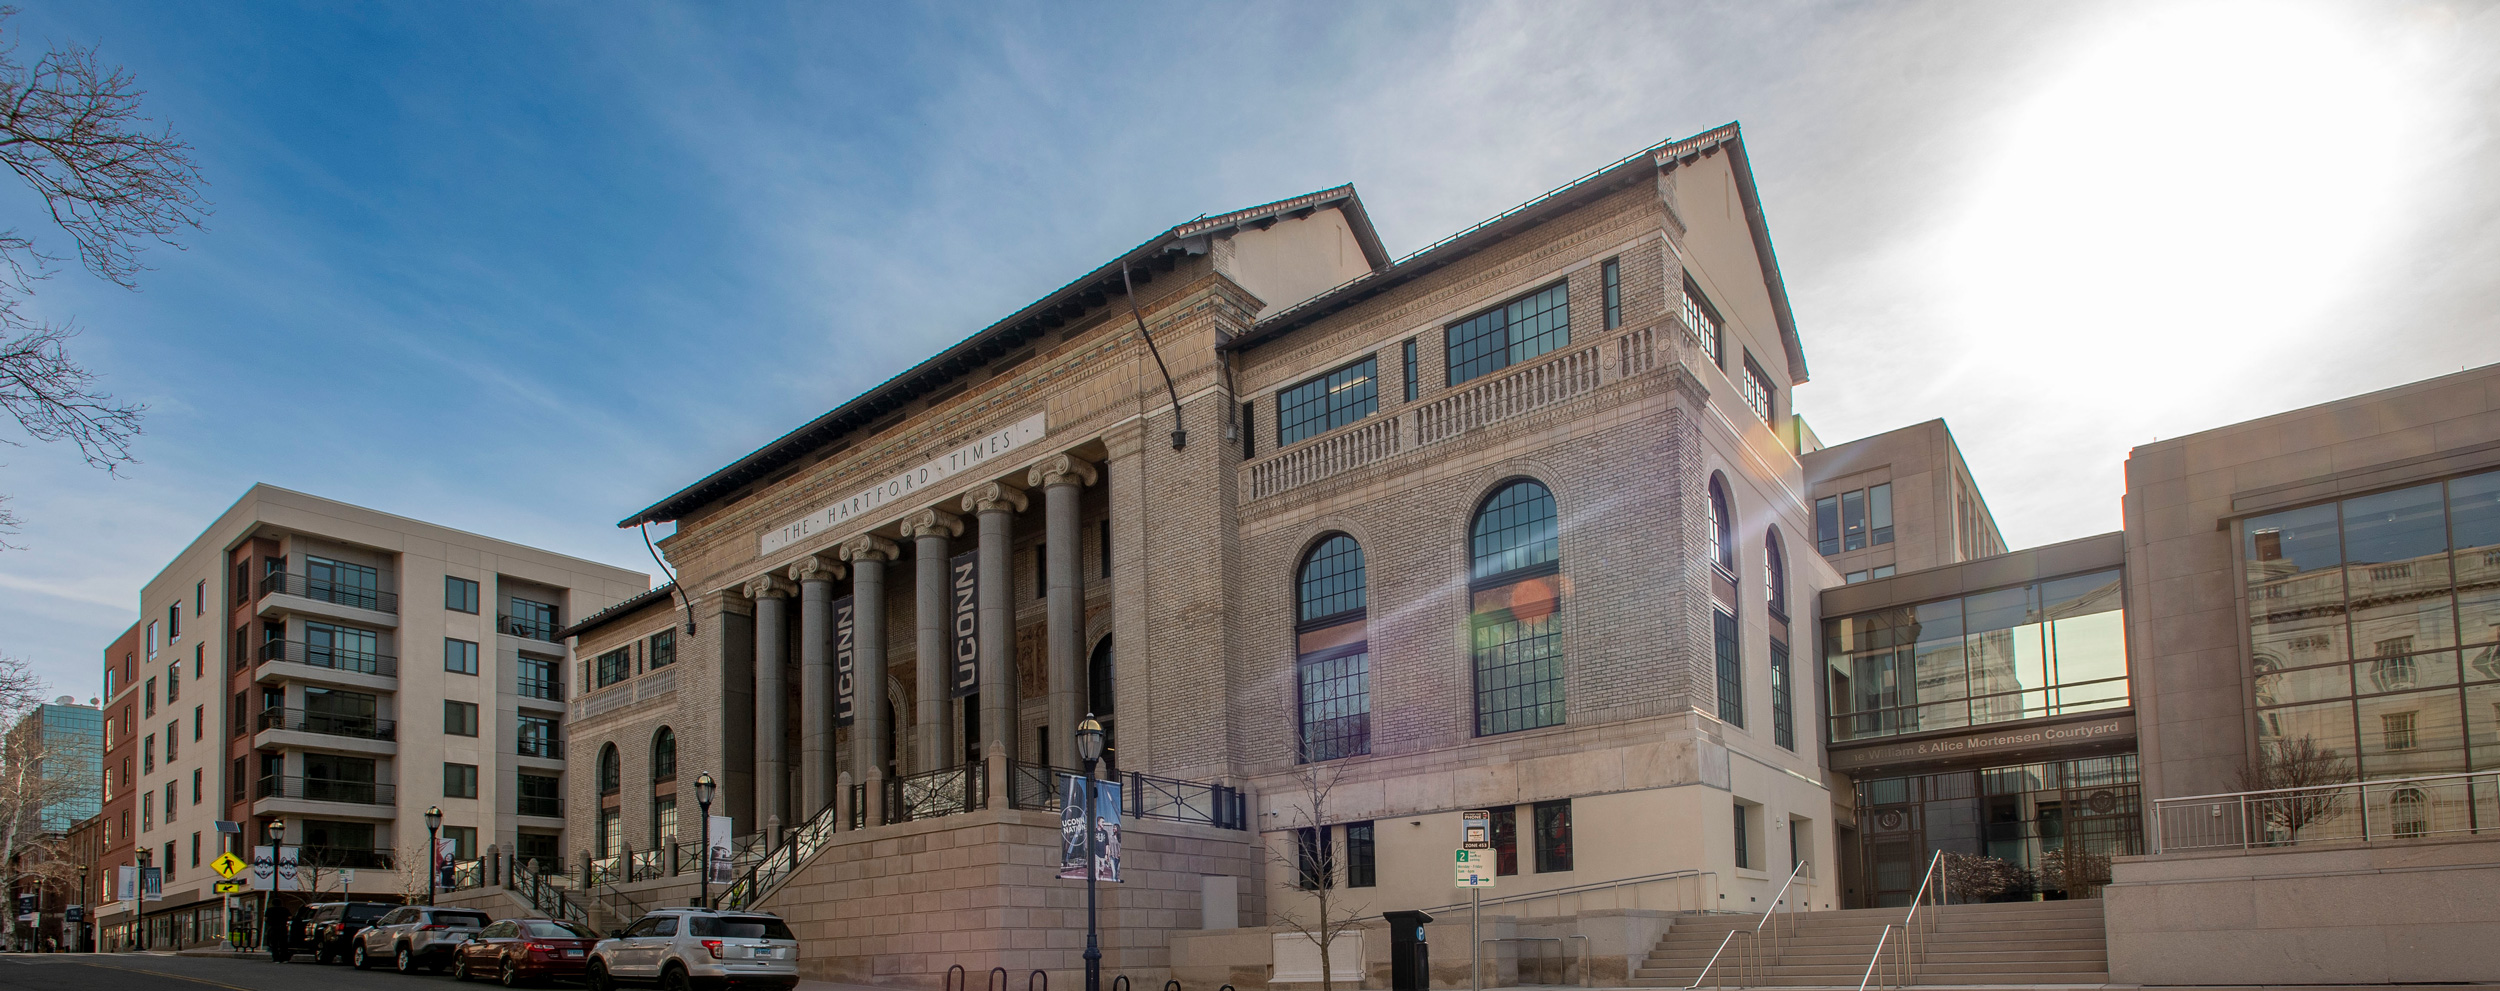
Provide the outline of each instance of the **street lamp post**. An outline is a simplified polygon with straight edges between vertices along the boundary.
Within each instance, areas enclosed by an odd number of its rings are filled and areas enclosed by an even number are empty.
[[[86,946],[85,933],[93,923],[85,909],[89,891],[88,884],[89,866],[83,863],[78,866],[79,884],[79,892],[77,904],[81,907],[81,921],[71,952],[79,952]]]
[[[711,908],[708,892],[709,878],[712,868],[713,852],[710,842],[708,810],[714,795],[716,783],[712,776],[707,772],[697,776],[695,787],[699,811],[698,834],[700,839],[697,845],[701,852],[699,860],[699,893],[698,906],[706,908]]]
[[[1098,860],[1095,848],[1099,826],[1095,797],[1096,767],[1104,749],[1105,729],[1089,712],[1075,732],[1078,755],[1083,763],[1086,786],[1084,791],[1082,816],[1085,844],[1087,895],[1087,932],[1084,953],[1086,991],[1100,991],[1100,951],[1098,941],[1097,906],[1096,896]]]
[[[149,950],[149,934],[145,919],[146,883],[147,870],[150,865],[151,853],[143,849],[137,853],[138,883],[134,892],[134,925],[137,930],[137,942],[140,950]]]
[[[438,833],[443,814],[438,806],[429,806],[424,814],[429,836],[427,875],[428,884],[427,901],[428,906],[435,904],[435,894],[439,871],[439,846]]]
[[[286,826],[282,818],[273,818],[264,825],[264,833],[270,857],[271,881],[269,890],[263,894],[264,902],[262,907],[263,947],[274,951],[283,948],[288,935],[284,930],[283,916],[279,916],[280,904],[278,899],[279,883],[277,868]],[[274,923],[270,921],[273,917],[280,920]]]

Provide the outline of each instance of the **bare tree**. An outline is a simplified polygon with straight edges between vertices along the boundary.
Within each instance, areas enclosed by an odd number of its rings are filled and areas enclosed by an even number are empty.
[[[53,223],[71,238],[82,266],[99,278],[135,290],[149,241],[179,248],[176,235],[201,229],[208,207],[200,192],[204,184],[187,144],[140,113],[143,94],[127,69],[102,63],[93,48],[72,43],[51,48],[30,65],[19,60],[14,39],[0,46],[0,163],[42,197]],[[51,277],[60,258],[39,248],[32,237],[13,229],[0,232],[0,404],[30,437],[43,442],[74,442],[88,463],[111,473],[136,460],[128,445],[139,432],[144,406],[115,400],[96,388],[95,376],[71,357],[65,344],[78,332],[70,324],[34,317],[24,306],[36,282]],[[20,521],[0,506],[0,532],[11,532]],[[0,7],[0,23],[17,11]]]
[[[397,830],[401,835],[393,854],[402,895],[407,904],[422,904],[428,894],[434,861],[427,834],[404,828]]]
[[[2354,776],[2353,764],[2331,748],[2319,746],[2314,738],[2306,735],[2266,744],[2262,742],[2239,771],[2240,787],[2245,791],[2280,792],[2254,801],[2260,820],[2282,831],[2288,841],[2297,842],[2300,830],[2320,820],[2342,815],[2349,797],[2342,788],[2322,787],[2350,782]]]
[[[98,758],[97,744],[39,731],[24,719],[45,700],[46,686],[25,658],[0,656],[0,723],[8,728],[0,740],[0,864],[16,864],[20,848],[43,833],[42,812],[101,786],[89,769]]]
[[[1311,941],[1319,951],[1322,991],[1334,991],[1333,937],[1366,913],[1366,906],[1349,902],[1339,890],[1346,887],[1345,866],[1336,854],[1326,828],[1331,824],[1328,809],[1337,776],[1316,767],[1305,766],[1297,772],[1296,780],[1302,804],[1293,810],[1291,837],[1284,850],[1267,849],[1273,874],[1279,878],[1279,897],[1271,900],[1273,919]]]

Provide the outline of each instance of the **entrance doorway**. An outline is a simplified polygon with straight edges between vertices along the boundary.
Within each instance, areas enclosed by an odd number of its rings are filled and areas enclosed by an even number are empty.
[[[2140,788],[2135,754],[1949,771],[1861,780],[1856,787],[1862,863],[1861,888],[1869,906],[1906,906],[1912,900],[1935,851],[1992,857],[2017,867],[2027,882],[1992,896],[1995,901],[2097,897],[2109,878],[2110,857],[2143,853]]]

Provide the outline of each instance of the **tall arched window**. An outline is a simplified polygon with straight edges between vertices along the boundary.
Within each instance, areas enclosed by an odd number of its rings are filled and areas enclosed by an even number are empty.
[[[1470,523],[1471,630],[1477,734],[1488,735],[1561,724],[1564,720],[1563,666],[1558,616],[1561,603],[1558,517],[1551,491],[1536,481],[1521,479],[1500,486],[1481,504]]]
[[[654,735],[651,747],[651,828],[650,849],[659,850],[678,841],[676,782],[677,776],[677,745],[672,728],[662,726]]]
[[[2394,836],[2407,838],[2426,836],[2429,832],[2429,804],[2425,795],[2420,789],[2407,787],[2395,790],[2389,797],[2389,816]]]
[[[1341,533],[1328,535],[1309,549],[1296,572],[1296,596],[1298,759],[1306,763],[1370,753],[1368,671],[1367,587],[1363,553],[1355,539]]]
[[[1764,543],[1764,571],[1769,634],[1772,723],[1774,742],[1781,747],[1795,750],[1795,740],[1789,642],[1790,634],[1786,592],[1788,580],[1785,568],[1784,548],[1778,529],[1774,527],[1766,531]]]
[[[1743,680],[1737,618],[1736,563],[1732,506],[1724,476],[1714,472],[1708,483],[1707,496],[1713,570],[1713,629],[1717,674],[1718,713],[1721,720],[1738,728],[1744,725]]]
[[[601,858],[618,856],[622,853],[623,838],[621,832],[621,763],[618,751],[613,743],[601,746],[597,767],[599,794],[599,807],[595,848]]]

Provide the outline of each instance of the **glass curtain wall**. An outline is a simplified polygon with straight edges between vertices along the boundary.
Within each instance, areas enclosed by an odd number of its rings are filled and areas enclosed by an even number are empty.
[[[2144,853],[2137,758],[2126,755],[1958,770],[1858,781],[1857,807],[1865,873],[1861,881],[1868,907],[1908,906],[1932,856],[1938,850],[1997,858],[2015,866],[2015,884],[1989,897],[1995,901],[2097,897],[2110,877],[2110,858]]]
[[[2120,571],[2108,570],[1825,621],[1825,636],[1832,715],[1831,739],[1837,742],[2124,707],[2130,701]]]

